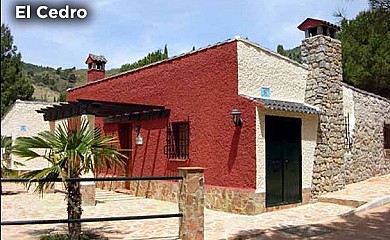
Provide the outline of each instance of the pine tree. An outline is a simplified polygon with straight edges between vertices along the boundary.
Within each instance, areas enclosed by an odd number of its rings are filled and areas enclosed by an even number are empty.
[[[22,65],[21,56],[20,52],[17,52],[17,47],[13,43],[13,37],[10,30],[8,26],[2,24],[1,27],[1,116],[3,116],[6,111],[13,103],[16,99],[27,100],[31,100],[34,89],[31,83],[27,79],[23,77],[22,70]]]
[[[277,53],[282,54],[280,55],[285,55],[285,51],[283,45],[278,45],[277,48]]]
[[[377,10],[378,9],[385,9],[389,10],[390,8],[390,0],[369,0],[369,2],[371,9]]]
[[[144,58],[141,59],[136,62],[129,64],[125,64],[121,66],[119,71],[122,72],[128,71],[134,69],[156,62],[169,58],[168,54],[168,50],[167,45],[165,45],[163,50],[160,49],[147,54]]]
[[[163,59],[167,59],[168,57],[168,51],[167,44],[165,44],[164,49],[163,55]]]
[[[361,12],[352,20],[342,19],[342,30],[337,36],[341,40],[343,48],[343,80],[352,85],[365,90],[390,98],[390,13],[389,9],[378,7],[370,10]]]

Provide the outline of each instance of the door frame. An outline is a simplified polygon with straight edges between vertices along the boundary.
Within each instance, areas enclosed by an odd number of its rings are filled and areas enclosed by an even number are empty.
[[[120,124],[119,126],[119,130],[122,142],[121,145],[121,153],[128,157],[128,158],[124,167],[125,176],[127,177],[131,177],[132,175],[132,165],[133,163],[132,158],[133,152],[132,139],[133,133],[133,128],[131,123],[126,123],[128,124]],[[130,181],[126,181],[125,183],[125,187],[126,189],[130,189]]]
[[[291,204],[298,203],[302,202],[302,138],[302,119],[295,117],[290,117],[271,115],[265,115],[265,174],[265,203],[266,207],[271,207],[275,206]],[[280,128],[279,129],[282,133],[279,132],[281,138],[283,139],[281,144],[283,149],[281,162],[279,162],[281,174],[280,185],[281,183],[281,201],[277,203],[270,203],[267,199],[267,194],[269,183],[269,176],[268,174],[269,170],[267,148],[271,142],[269,139],[267,142],[267,129],[269,130],[266,123],[270,124],[268,123],[271,122],[276,125],[276,121],[280,125],[276,127]],[[286,138],[283,134],[285,131],[287,135],[288,133],[286,129],[293,127],[299,127],[299,134],[296,128],[297,134],[297,138],[299,135],[298,148],[299,155],[298,158],[298,165],[296,166],[298,170],[297,177],[298,177],[297,182],[294,183],[298,185],[297,189],[299,191],[296,193],[297,197],[296,199],[286,199],[287,195],[286,186],[290,180],[286,176],[286,172],[287,165],[289,161],[285,161],[288,155],[286,152]],[[286,122],[293,120],[294,121],[300,121],[287,126]]]

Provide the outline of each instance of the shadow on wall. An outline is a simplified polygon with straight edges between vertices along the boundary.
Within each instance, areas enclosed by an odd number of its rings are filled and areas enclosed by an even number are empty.
[[[241,132],[241,127],[236,127],[236,128],[232,137],[230,148],[228,164],[228,168],[229,172],[230,173],[233,168],[235,161],[236,161],[238,149]]]

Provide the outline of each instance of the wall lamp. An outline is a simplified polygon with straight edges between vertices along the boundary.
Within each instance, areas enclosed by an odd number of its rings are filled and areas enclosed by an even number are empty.
[[[136,133],[136,145],[142,145],[143,143],[143,139],[141,135],[140,136],[140,132],[141,126],[139,125],[135,126],[134,125],[134,130]]]
[[[241,118],[241,112],[236,108],[234,108],[231,113],[233,122],[236,127],[238,126],[241,127],[243,123],[243,122]]]
[[[138,135],[140,131],[140,127],[141,129],[140,125],[136,125],[135,127],[134,125],[134,130],[136,133]]]

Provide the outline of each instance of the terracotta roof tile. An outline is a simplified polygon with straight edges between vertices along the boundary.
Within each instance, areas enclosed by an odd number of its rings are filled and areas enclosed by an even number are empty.
[[[250,100],[260,103],[264,104],[264,108],[266,109],[283,111],[296,112],[310,114],[321,114],[321,111],[317,108],[308,104],[304,103],[296,102],[292,102],[279,100],[271,99],[257,98],[249,97]]]

